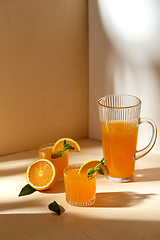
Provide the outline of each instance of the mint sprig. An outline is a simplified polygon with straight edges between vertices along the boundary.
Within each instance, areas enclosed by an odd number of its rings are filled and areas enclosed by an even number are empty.
[[[104,160],[104,158],[102,158],[99,164],[97,164],[95,168],[89,168],[87,171],[87,177],[90,177],[96,170],[99,174],[104,175],[104,171],[103,170],[101,166],[100,168],[101,163],[103,165],[105,165]]]
[[[70,149],[75,150],[73,149],[75,148],[70,145],[66,143],[66,140],[64,140],[63,147],[64,148],[56,153],[51,154],[51,158],[53,159],[58,158],[63,156],[63,152],[67,150],[68,149]]]
[[[56,153],[52,154],[51,153],[51,158],[54,159],[58,158],[63,156],[63,151],[61,150]]]

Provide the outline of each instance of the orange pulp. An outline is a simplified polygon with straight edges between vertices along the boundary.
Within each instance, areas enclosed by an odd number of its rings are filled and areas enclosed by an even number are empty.
[[[55,167],[52,162],[51,162],[47,159],[40,159],[33,161],[28,167],[26,173],[26,177],[29,184],[31,186],[37,190],[46,190],[53,186],[56,181],[57,177],[57,175]]]
[[[104,158],[105,163],[108,168],[109,172],[109,176],[113,177],[114,178],[124,178],[132,176],[134,172],[135,163],[134,156],[136,150],[138,131],[138,127],[135,123],[127,121],[121,120],[115,120],[105,123],[101,122],[101,131],[102,143]]]

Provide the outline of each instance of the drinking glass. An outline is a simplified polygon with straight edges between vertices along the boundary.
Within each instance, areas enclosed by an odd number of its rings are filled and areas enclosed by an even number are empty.
[[[119,95],[110,95],[102,97],[98,100],[99,112],[100,123],[102,144],[104,159],[106,166],[108,167],[109,173],[106,177],[110,180],[118,182],[125,182],[131,180],[134,173],[135,165],[135,160],[139,159],[145,155],[151,150],[154,145],[156,141],[157,135],[157,129],[155,123],[151,119],[145,118],[140,118],[141,103],[140,99],[134,96],[130,95],[121,94]],[[152,129],[152,134],[151,139],[149,143],[146,147],[141,150],[136,150],[137,145],[138,129],[139,125],[143,123],[149,123]]]
[[[55,152],[52,151],[53,146],[55,142],[50,142],[52,143],[47,143],[42,145],[38,148],[39,158],[47,159],[53,162],[53,163],[56,167],[58,173],[57,177],[57,181],[60,181],[64,179],[64,177],[63,172],[66,166],[68,166],[69,157],[68,152],[68,150],[67,150],[63,152],[63,156],[58,158],[53,159],[52,157],[51,159],[51,155],[55,153]]]
[[[67,166],[64,170],[64,182],[65,186],[66,200],[70,205],[80,207],[89,206],[93,204],[94,204],[96,197],[96,173],[94,173],[89,177],[87,177],[87,173],[78,174],[79,168],[80,168],[82,164],[74,164]]]

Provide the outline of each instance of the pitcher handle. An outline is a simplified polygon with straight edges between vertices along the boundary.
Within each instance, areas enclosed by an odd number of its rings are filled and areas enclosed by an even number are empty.
[[[152,129],[152,136],[150,141],[148,145],[144,148],[140,150],[136,150],[136,151],[134,155],[134,159],[137,160],[144,156],[152,149],[155,144],[157,137],[157,129],[156,124],[153,122],[154,121],[148,118],[139,118],[138,122],[138,126],[139,125],[143,123],[149,123],[151,125]]]

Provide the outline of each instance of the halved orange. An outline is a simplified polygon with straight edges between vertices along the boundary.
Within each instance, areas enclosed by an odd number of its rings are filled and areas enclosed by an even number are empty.
[[[67,141],[65,142],[73,147],[75,148],[73,149],[68,149],[69,152],[81,152],[81,149],[79,144],[74,140],[70,138],[59,138],[61,139],[57,140],[53,146],[52,150],[53,152],[57,152],[63,149],[65,139]]]
[[[87,170],[90,168],[94,168],[99,164],[100,164],[99,166],[103,169],[104,175],[107,175],[108,174],[108,170],[106,166],[102,164],[101,165],[99,160],[90,160],[86,162],[80,167],[80,168],[78,173],[81,174],[85,174],[83,173],[87,174]],[[97,174],[99,175],[98,171]]]
[[[28,167],[26,172],[26,176],[28,184],[32,187],[37,190],[46,190],[52,187],[56,181],[57,177],[57,173],[56,169],[54,165],[50,160],[44,159],[40,159],[33,161]]]

